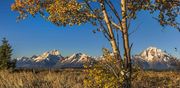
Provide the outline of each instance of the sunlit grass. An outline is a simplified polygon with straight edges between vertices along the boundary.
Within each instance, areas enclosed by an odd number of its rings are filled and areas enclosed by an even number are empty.
[[[0,88],[84,88],[84,86],[83,79],[87,77],[86,74],[81,71],[64,71],[58,72],[44,71],[37,73],[21,71],[22,72],[10,72],[5,70],[1,70],[3,71],[0,71]],[[133,79],[132,84],[133,88],[158,88],[156,87],[163,88],[180,88],[180,73],[178,72],[158,72],[148,71],[142,72],[142,71],[138,73],[137,77]]]

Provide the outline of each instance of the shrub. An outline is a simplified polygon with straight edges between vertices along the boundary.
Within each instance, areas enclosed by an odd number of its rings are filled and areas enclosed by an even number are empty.
[[[124,69],[123,67],[114,57],[107,49],[103,49],[103,59],[98,61],[98,62],[94,64],[95,65],[89,68],[87,67],[89,66],[85,66],[89,69],[85,71],[87,73],[87,77],[85,78],[84,83],[87,88],[117,88],[122,87],[123,81],[124,83],[124,75],[127,75],[127,73]]]

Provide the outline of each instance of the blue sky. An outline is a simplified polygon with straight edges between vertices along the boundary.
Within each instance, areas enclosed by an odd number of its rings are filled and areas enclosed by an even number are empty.
[[[92,30],[97,28],[90,25],[92,24],[85,24],[80,26],[64,27],[58,27],[51,23],[38,16],[34,18],[30,17],[25,20],[21,21],[17,23],[15,18],[19,15],[17,13],[10,10],[10,6],[13,2],[13,0],[1,0],[0,3],[0,39],[2,39],[2,37],[6,37],[9,41],[13,48],[13,57],[30,56],[34,55],[35,54],[40,54],[46,51],[50,50],[57,49],[61,51],[62,55],[67,56],[65,55],[70,55],[73,53],[81,52],[94,56],[98,56],[102,54],[101,48],[106,47],[110,49],[111,49],[108,42],[107,41],[101,33],[99,33],[93,34]],[[179,33],[176,29],[170,28],[166,28],[166,30],[162,30],[162,27],[149,15],[145,12],[142,12],[138,14],[138,19],[133,22],[130,30],[133,30],[137,25],[141,24],[139,28],[135,33],[130,36],[130,41],[134,44],[132,52],[132,54],[140,53],[143,49],[145,49],[150,46],[154,46],[162,49],[173,55],[180,57],[180,31]],[[179,48],[178,52],[175,52],[174,48]],[[180,18],[177,19],[180,20]]]

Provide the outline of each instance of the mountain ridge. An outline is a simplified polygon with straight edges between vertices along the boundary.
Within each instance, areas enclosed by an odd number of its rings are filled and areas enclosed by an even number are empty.
[[[16,64],[17,68],[54,68],[83,68],[83,67],[85,63],[89,63],[89,64],[93,65],[94,62],[99,61],[99,59],[104,59],[102,56],[98,57],[93,57],[83,53],[75,53],[69,56],[65,57],[64,58],[58,50],[51,50],[53,51],[49,51],[42,53],[44,54],[38,55],[39,56],[34,55],[31,57],[26,57],[18,58],[18,60]],[[148,48],[144,50],[139,54],[136,55],[132,57],[132,63],[140,66],[144,69],[159,69],[157,70],[166,69],[175,69],[178,64],[180,61],[176,58],[167,53],[162,50],[155,47],[148,47]]]

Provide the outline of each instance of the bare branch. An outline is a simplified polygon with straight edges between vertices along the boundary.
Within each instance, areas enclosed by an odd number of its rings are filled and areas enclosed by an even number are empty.
[[[110,21],[112,25],[119,29],[120,29],[121,32],[122,30],[121,26],[118,25],[112,21]]]
[[[117,39],[117,45],[119,49],[120,47],[119,38],[119,34],[118,30],[116,30],[117,36],[116,35]]]
[[[120,17],[117,12],[115,8],[114,7],[114,6],[110,0],[105,0],[105,1],[107,4],[111,9],[115,15],[118,19],[118,20],[121,24],[121,20]]]
[[[116,77],[119,78],[116,72],[113,68],[114,67],[112,67],[108,64],[105,65],[108,66]]]
[[[109,37],[108,36],[104,31],[103,34],[108,41],[110,41]]]
[[[131,52],[133,44],[134,43],[131,43],[130,48],[130,52]]]
[[[129,32],[129,36],[136,32],[139,28],[141,24],[139,24],[130,34]]]
[[[120,26],[120,28],[118,29],[123,30],[122,24],[121,21],[122,23],[120,16],[119,17],[118,13],[114,7],[114,6],[110,0],[105,0],[105,1],[107,4],[111,9],[117,18],[119,22]]]
[[[131,17],[128,21],[127,26],[128,30],[130,27],[132,18]]]

